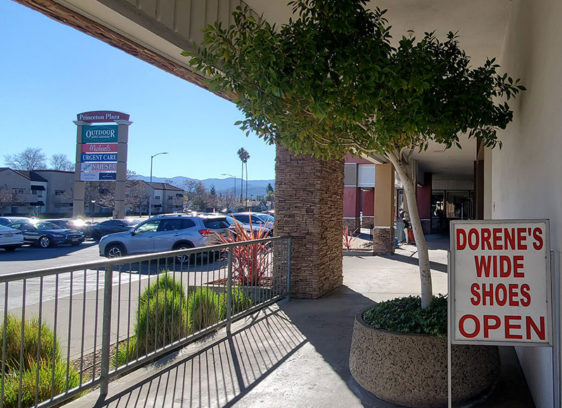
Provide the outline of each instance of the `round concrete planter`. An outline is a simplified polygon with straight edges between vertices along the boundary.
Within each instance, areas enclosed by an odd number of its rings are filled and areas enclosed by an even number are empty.
[[[350,354],[350,370],[356,381],[364,388],[384,400],[404,406],[418,408],[447,406],[447,339],[426,335],[404,334],[375,329],[367,325],[363,320],[361,313],[356,315]],[[483,346],[466,346],[454,345],[452,349],[453,377],[452,376],[453,401],[458,404],[469,401],[490,391],[495,384],[499,374],[499,356],[497,347]]]

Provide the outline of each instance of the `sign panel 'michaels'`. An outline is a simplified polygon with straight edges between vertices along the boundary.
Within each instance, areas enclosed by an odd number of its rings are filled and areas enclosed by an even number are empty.
[[[451,234],[451,264],[450,291],[453,321],[452,334],[452,343],[509,344],[540,344],[547,345],[551,343],[551,309],[549,227],[547,220],[538,221],[456,221],[452,223]]]

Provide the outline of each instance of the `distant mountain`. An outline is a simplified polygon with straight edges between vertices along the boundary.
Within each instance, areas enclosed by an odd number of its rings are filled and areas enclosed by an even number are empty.
[[[214,178],[201,180],[180,176],[169,178],[153,177],[153,182],[167,182],[179,188],[185,188],[185,184],[189,181],[193,180],[198,182],[202,182],[206,189],[210,190],[213,184],[217,193],[233,193],[235,178],[226,178],[222,179]],[[275,180],[248,180],[248,195],[252,197],[261,196],[265,195],[267,185],[270,184],[275,189]],[[150,177],[140,175],[136,175],[130,178],[140,180],[148,182],[150,181]],[[240,193],[240,178],[236,178],[236,192],[238,196]],[[244,190],[246,189],[244,180]]]

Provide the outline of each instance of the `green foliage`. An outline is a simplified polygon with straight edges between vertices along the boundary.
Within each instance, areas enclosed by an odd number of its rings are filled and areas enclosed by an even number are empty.
[[[128,341],[120,344],[113,361],[115,368],[173,342],[212,325],[226,318],[226,295],[218,294],[210,288],[202,287],[192,288],[187,298],[182,284],[174,280],[172,276],[165,274],[158,275],[156,282],[144,291],[140,298],[137,319],[134,329],[134,335],[130,337]],[[252,306],[252,300],[238,288],[232,288],[232,314],[245,310]]]
[[[54,333],[44,324],[41,325],[41,336],[38,336],[39,332],[39,321],[35,319],[24,323],[23,360],[23,369],[29,369],[29,364],[37,359],[37,353],[40,339],[41,344],[39,352],[39,359],[50,362],[53,360],[53,352],[55,363],[60,362],[60,350],[58,341],[55,342]],[[20,361],[21,339],[21,320],[14,316],[8,314],[6,328],[6,363],[9,370],[19,370]],[[0,346],[3,342],[4,324],[0,328]]]
[[[67,387],[66,379],[67,377],[67,365],[61,362],[56,363],[54,369],[54,378],[52,364],[41,359],[39,363],[34,360],[29,360],[27,369],[22,374],[21,407],[31,407],[35,405],[35,400],[37,372],[37,368],[39,368],[39,377],[37,395],[39,403],[66,391]],[[6,377],[5,384],[4,407],[9,408],[13,408],[18,407],[19,376],[14,374]],[[68,369],[68,389],[71,389],[79,385],[80,381],[79,375],[73,368]]]
[[[181,300],[185,300],[186,295],[182,284],[174,279],[172,275],[168,274],[165,270],[157,276],[156,282],[151,282],[151,284],[142,294],[140,298],[140,303],[145,305],[147,299],[155,297],[157,291],[172,291],[173,295],[180,298]]]
[[[210,326],[222,320],[226,315],[226,305],[223,296],[218,294],[210,288],[201,287],[195,289],[195,291],[189,295],[188,304],[188,322],[189,332],[193,333]]]
[[[363,320],[369,325],[375,328],[396,332],[407,333],[428,334],[443,337],[447,337],[447,297],[441,295],[436,297],[434,296],[431,305],[425,309],[421,309],[419,297],[411,296],[378,303],[368,310],[363,313]]]
[[[458,133],[463,132],[481,139],[488,148],[498,144],[496,130],[504,128],[512,119],[512,112],[502,98],[508,99],[524,89],[517,80],[500,73],[494,59],[486,61],[483,66],[472,68],[469,57],[459,47],[457,36],[451,32],[443,42],[432,33],[425,33],[420,39],[403,37],[396,48],[390,44],[390,27],[382,9],[367,10],[365,0],[300,0],[290,2],[298,18],[278,28],[261,19],[254,18],[247,8],[238,8],[233,15],[234,24],[225,29],[219,22],[206,28],[204,41],[194,54],[186,52],[193,67],[208,76],[211,89],[232,93],[238,107],[246,116],[239,124],[243,130],[252,131],[270,143],[278,143],[298,153],[309,153],[322,158],[341,157],[350,150],[362,153],[399,154],[402,148],[426,148],[429,141],[434,140],[449,147],[459,142]]]
[[[252,301],[243,291],[238,288],[232,288],[232,307],[231,311],[232,315],[243,311],[249,309],[252,305]],[[226,303],[224,307],[226,311]],[[225,303],[226,301],[226,295],[225,297]]]
[[[414,197],[415,181],[411,173],[410,156],[415,149],[425,150],[431,141],[443,144],[444,148],[460,147],[459,133],[477,138],[487,147],[502,146],[496,133],[512,120],[513,114],[506,101],[525,89],[517,80],[501,73],[494,59],[489,59],[481,66],[472,67],[469,56],[459,46],[457,35],[451,31],[443,41],[430,32],[424,33],[419,39],[413,36],[400,38],[397,46],[391,45],[390,26],[385,16],[386,10],[366,8],[368,0],[296,0],[289,2],[296,17],[278,28],[260,18],[255,18],[247,7],[238,7],[233,14],[233,24],[225,28],[219,23],[206,27],[203,41],[194,53],[184,52],[192,66],[208,78],[210,89],[229,93],[246,118],[236,123],[248,134],[254,132],[270,144],[276,143],[298,154],[309,154],[322,159],[342,158],[349,152],[368,155],[380,154],[393,164],[403,183],[421,260],[427,258],[423,235]],[[422,294],[424,305],[428,303],[431,278],[428,268],[424,266],[419,270],[424,279]]]
[[[139,308],[134,329],[134,335],[126,342],[120,344],[113,363],[117,367],[140,356],[151,352],[181,338],[186,335],[188,329],[187,317],[186,296],[183,286],[169,275],[164,273],[158,276],[156,281],[143,292],[139,300]]]
[[[41,402],[67,390],[66,378],[67,374],[67,365],[61,362],[61,354],[59,344],[55,339],[54,333],[44,324],[39,325],[38,320],[24,321],[23,354],[23,362],[21,379],[22,383],[21,394],[22,407],[29,407],[35,405],[35,389],[37,378],[37,372],[39,373],[38,390],[38,401]],[[22,342],[21,332],[22,326],[21,320],[14,316],[8,314],[6,326],[0,326],[0,345],[3,341],[4,328],[6,332],[6,368],[4,406],[8,408],[18,406],[18,399],[20,376],[20,353]],[[68,390],[79,385],[79,375],[71,366],[68,370]],[[39,349],[39,359],[37,359]]]

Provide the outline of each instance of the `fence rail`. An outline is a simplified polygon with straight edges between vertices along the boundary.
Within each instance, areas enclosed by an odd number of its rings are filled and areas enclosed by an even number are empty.
[[[101,395],[107,394],[109,380],[222,327],[229,329],[232,322],[288,295],[290,278],[290,237],[275,237],[265,239],[153,254],[109,259],[103,261],[4,275],[0,275],[0,330],[1,364],[0,407],[53,406],[99,384]]]

